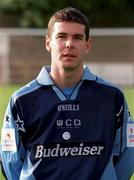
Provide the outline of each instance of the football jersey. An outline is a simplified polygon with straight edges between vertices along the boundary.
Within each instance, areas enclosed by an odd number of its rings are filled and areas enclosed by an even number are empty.
[[[37,78],[24,87],[13,94],[7,109],[4,125],[4,140],[2,144],[2,152],[3,162],[5,162],[7,157],[10,157],[9,164],[8,166],[3,163],[4,169],[8,178],[15,177],[15,179],[40,180],[98,180],[102,178],[109,162],[113,161],[114,156],[119,156],[127,142],[126,139],[122,142],[122,132],[121,128],[123,127],[125,106],[124,105],[124,97],[121,91],[115,87],[91,73],[87,67],[84,69],[84,73],[81,80],[73,89],[67,97],[63,90],[56,86],[49,75],[50,68],[43,68]],[[14,167],[18,167],[15,171]]]

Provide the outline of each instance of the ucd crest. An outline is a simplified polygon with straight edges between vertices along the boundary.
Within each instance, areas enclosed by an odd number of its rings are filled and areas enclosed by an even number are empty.
[[[63,126],[63,120],[57,120],[57,126],[59,127]]]

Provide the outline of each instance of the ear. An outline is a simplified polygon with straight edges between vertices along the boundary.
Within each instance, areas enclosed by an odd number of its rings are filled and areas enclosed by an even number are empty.
[[[90,53],[89,52],[92,47],[92,43],[93,45],[92,41],[92,37],[91,39],[90,37],[86,43],[86,53]]]
[[[46,34],[45,41],[45,45],[48,52],[51,52],[50,41],[50,37],[47,35]]]

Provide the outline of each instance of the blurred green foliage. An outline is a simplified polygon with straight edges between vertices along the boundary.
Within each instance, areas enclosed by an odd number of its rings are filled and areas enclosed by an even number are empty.
[[[0,0],[0,19],[2,23],[2,17],[6,17],[7,23],[12,24],[15,26],[28,27],[47,27],[47,23],[50,17],[53,13],[59,9],[64,8],[70,6],[80,9],[81,11],[87,15],[87,16],[91,21],[91,26],[94,27],[127,27],[134,26],[134,20],[133,22],[134,12],[134,1],[132,0],[88,0],[90,1],[84,0],[78,0],[76,1],[68,0],[18,0]]]

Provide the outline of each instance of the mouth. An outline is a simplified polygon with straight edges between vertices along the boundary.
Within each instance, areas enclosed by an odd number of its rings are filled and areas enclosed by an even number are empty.
[[[63,54],[62,57],[65,57],[70,58],[71,57],[72,58],[77,57],[73,54]]]

